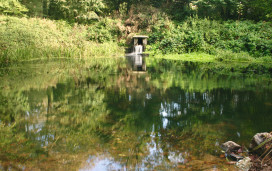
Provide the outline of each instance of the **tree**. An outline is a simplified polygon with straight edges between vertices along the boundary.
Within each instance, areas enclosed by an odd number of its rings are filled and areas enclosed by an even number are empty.
[[[226,20],[231,19],[237,19],[238,13],[238,5],[240,5],[241,4],[239,0],[199,0],[194,2],[194,5],[196,5],[198,10],[197,11],[197,12],[200,17],[208,17],[214,19],[222,19]]]
[[[18,16],[22,16],[29,10],[17,0],[0,0],[0,14],[5,14]]]
[[[99,15],[102,15],[104,10],[105,6],[104,2],[101,0],[80,0],[82,1],[74,0],[50,0],[48,12],[49,17],[55,19],[62,19],[74,22],[90,22],[93,20],[97,20]]]
[[[251,0],[247,0],[246,3],[246,12],[245,10],[248,19],[259,20],[271,20],[272,18],[272,0],[257,0],[253,1]]]
[[[27,12],[28,16],[34,17],[32,16],[39,17],[43,17],[43,0],[18,0],[24,5],[25,5],[28,10],[28,14]]]

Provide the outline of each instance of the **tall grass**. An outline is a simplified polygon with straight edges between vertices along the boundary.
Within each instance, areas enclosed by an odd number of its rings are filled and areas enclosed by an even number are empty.
[[[124,51],[123,48],[119,47],[116,42],[112,42],[110,41],[102,43],[98,43],[87,40],[88,26],[74,25],[73,27],[62,21],[56,21],[34,18],[22,18],[3,16],[0,15],[0,63],[8,63],[16,61],[46,58],[64,57],[67,58],[87,58],[104,56],[105,57],[118,56],[123,55]]]

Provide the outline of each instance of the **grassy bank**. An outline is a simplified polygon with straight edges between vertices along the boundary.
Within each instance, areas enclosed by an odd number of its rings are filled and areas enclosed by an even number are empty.
[[[88,37],[88,26],[78,25],[71,26],[63,21],[54,21],[46,19],[32,18],[20,18],[1,15],[0,18],[0,63],[2,64],[19,61],[46,58],[82,58],[119,56],[124,54],[123,48],[119,47],[116,42],[109,41],[101,43],[90,41]]]
[[[220,53],[216,55],[213,55],[205,53],[201,53],[197,52],[180,54],[151,54],[147,64],[152,65],[155,59],[161,60],[165,59],[166,60],[179,61],[185,64],[192,62],[197,64],[198,68],[204,73],[208,73],[213,74],[211,73],[222,75],[237,75],[244,74],[248,76],[252,75],[261,74],[270,75],[271,77],[272,71],[272,58],[270,57],[255,58],[244,54],[245,53],[230,53],[229,51],[225,51]]]
[[[204,53],[192,53],[176,54],[163,54],[159,53],[161,54],[151,54],[152,57],[160,59],[177,60],[181,61],[196,62],[204,62],[204,63],[208,62],[212,62],[216,61],[216,57],[217,56]]]
[[[177,60],[193,62],[204,62],[202,63],[211,62],[223,62],[221,63],[228,62],[233,62],[238,63],[236,62],[247,63],[256,63],[271,64],[272,66],[272,58],[268,56],[260,58],[255,58],[245,53],[235,53],[228,51],[223,51],[215,55],[210,54],[201,52],[197,52],[180,54],[161,54],[163,53],[157,54],[152,54],[150,55],[156,58],[164,59]]]

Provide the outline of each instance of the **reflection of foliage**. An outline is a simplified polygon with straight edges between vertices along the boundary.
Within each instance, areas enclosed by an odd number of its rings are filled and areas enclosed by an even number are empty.
[[[15,121],[16,114],[21,114],[28,110],[29,109],[29,105],[27,101],[27,97],[26,97],[20,92],[16,92],[13,94],[9,93],[4,95],[1,91],[0,98],[0,118],[1,122],[8,123],[6,124],[11,123]]]
[[[233,136],[233,130],[239,130],[245,138],[260,129],[252,125],[251,117],[256,125],[262,122],[263,118],[255,115],[254,110],[261,111],[265,114],[270,110],[263,104],[267,101],[271,101],[269,85],[263,85],[267,90],[260,90],[258,94],[251,91],[256,86],[266,81],[250,78],[239,81],[240,77],[222,77],[215,74],[210,75],[202,70],[201,66],[195,63],[183,63],[176,61],[169,62],[162,60],[158,60],[148,63],[148,73],[142,74],[130,72],[123,60],[94,59],[90,62],[83,63],[79,62],[64,64],[56,70],[46,65],[40,65],[36,71],[40,73],[36,75],[21,69],[25,76],[21,78],[16,72],[10,70],[10,74],[15,78],[6,77],[0,86],[5,88],[8,94],[0,92],[1,120],[8,124],[1,124],[1,148],[9,151],[11,155],[5,155],[5,160],[24,164],[25,155],[30,156],[34,163],[40,157],[42,165],[35,166],[42,168],[49,162],[56,161],[51,169],[58,168],[72,167],[76,169],[89,157],[108,155],[115,161],[133,170],[140,167],[162,170],[176,167],[181,161],[181,156],[189,163],[196,158],[202,160],[205,153],[216,154],[217,144],[225,140],[229,135]],[[254,106],[250,99],[255,99],[259,102],[258,106]],[[11,150],[10,144],[20,144]],[[15,137],[8,139],[4,141],[5,137]],[[249,126],[253,128],[248,131]]]
[[[147,62],[150,71],[152,71],[152,84],[158,88],[166,89],[173,86],[188,90],[204,92],[208,90],[219,88],[229,88],[242,89],[245,85],[249,88],[255,89],[255,86],[261,86],[269,89],[272,87],[267,84],[263,84],[263,81],[268,82],[270,78],[268,74],[267,77],[249,77],[251,75],[257,74],[256,70],[257,71],[266,73],[271,67],[271,65],[264,66],[256,64],[257,65],[243,64],[231,63],[227,64],[211,63],[205,63],[185,62],[177,60],[173,60],[157,59],[151,58],[147,60]],[[246,73],[244,72],[248,72],[248,77],[247,77],[243,78],[243,83],[241,84],[242,73]]]
[[[15,135],[14,132],[19,130],[14,129],[15,125],[7,126],[6,126],[1,123],[0,124],[0,157],[2,162],[10,162],[10,160],[18,160],[23,161],[30,160],[36,157],[35,154],[40,153],[44,153],[42,148],[40,151],[39,151],[32,147],[36,146],[35,142],[30,141],[25,137],[24,133],[17,132]]]

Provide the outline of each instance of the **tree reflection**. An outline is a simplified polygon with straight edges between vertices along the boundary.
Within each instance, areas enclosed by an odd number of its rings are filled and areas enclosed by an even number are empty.
[[[0,92],[1,148],[1,161],[3,166],[12,167],[20,167],[14,163],[21,163],[30,169],[36,168],[52,170],[58,168],[69,169],[104,167],[102,163],[109,164],[109,168],[145,169],[172,169],[178,167],[185,167],[193,169],[203,169],[201,163],[206,162],[205,167],[211,168],[215,165],[220,168],[227,167],[221,159],[215,157],[218,153],[218,145],[229,138],[243,142],[248,139],[256,132],[270,129],[269,114],[272,100],[270,96],[272,88],[267,86],[259,87],[258,91],[254,90],[255,85],[266,85],[266,82],[258,79],[212,75],[208,73],[203,73],[195,63],[191,65],[174,61],[156,60],[147,62],[148,72],[144,74],[129,71],[123,61],[96,60],[89,64],[87,70],[80,65],[61,69],[61,74],[42,75],[42,81],[36,81],[31,77],[23,80],[30,84],[13,86],[13,79],[7,79],[0,87],[7,87]],[[43,73],[53,69],[48,67]],[[210,162],[211,157],[216,163]],[[236,136],[238,131],[240,137]]]

